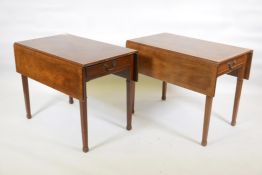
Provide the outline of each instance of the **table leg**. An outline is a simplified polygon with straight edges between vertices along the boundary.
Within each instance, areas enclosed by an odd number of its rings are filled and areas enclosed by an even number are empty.
[[[242,88],[243,80],[242,78],[237,78],[237,82],[236,86],[235,97],[234,102],[233,113],[232,118],[231,125],[234,126],[236,125],[236,121],[238,110],[240,100],[241,92]]]
[[[23,89],[24,97],[26,110],[27,114],[27,118],[30,119],[32,118],[30,106],[30,100],[29,93],[28,82],[28,78],[26,76],[22,75],[21,74]]]
[[[80,109],[81,123],[82,136],[83,148],[83,152],[87,152],[89,151],[88,144],[88,129],[87,112],[87,98],[83,99],[85,100],[79,100],[80,105]]]
[[[167,84],[164,80],[162,83],[162,100],[166,100],[166,94],[167,88]]]
[[[134,115],[135,110],[134,112],[135,98],[135,83],[136,82],[132,81],[132,88],[131,86],[132,96],[133,101],[132,104],[132,112]]]
[[[73,98],[74,97],[69,96],[69,104],[73,104],[74,103]]]
[[[126,91],[127,95],[127,124],[126,128],[127,130],[131,130],[132,128],[132,116],[133,100],[134,102],[133,97],[134,97],[133,94],[133,90],[132,90],[134,86],[133,83],[134,85],[134,81],[130,80],[127,79],[126,81],[127,93]]]
[[[202,140],[201,144],[202,146],[206,146],[207,144],[207,140],[209,127],[210,119],[212,104],[213,97],[207,96],[206,95],[205,111],[204,118],[203,131],[202,136]]]

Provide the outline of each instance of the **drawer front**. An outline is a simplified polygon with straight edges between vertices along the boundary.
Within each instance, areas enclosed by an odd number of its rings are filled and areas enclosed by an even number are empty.
[[[89,80],[103,76],[118,72],[126,69],[130,66],[131,66],[132,61],[133,57],[133,55],[129,55],[124,57],[114,59],[90,66],[86,68],[86,74],[87,80]]]
[[[243,56],[236,58],[230,60],[225,62],[220,65],[219,64],[218,71],[218,75],[220,75],[231,72],[239,68],[244,64],[245,64],[246,58],[245,54],[244,56]]]

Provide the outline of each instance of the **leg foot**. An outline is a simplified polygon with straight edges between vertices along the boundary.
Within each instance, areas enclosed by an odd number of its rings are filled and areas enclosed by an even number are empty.
[[[236,121],[232,121],[231,124],[232,126],[236,126]]]
[[[203,147],[207,146],[207,142],[203,142],[202,140],[201,144]]]
[[[202,146],[206,146],[207,144],[207,142],[203,142],[202,140],[201,144]]]
[[[85,153],[89,151],[89,148],[87,147],[83,147],[83,152]]]
[[[127,130],[131,130],[132,128],[132,126],[126,126],[126,127]]]
[[[31,119],[33,117],[29,114],[28,114],[25,116],[29,119]]]

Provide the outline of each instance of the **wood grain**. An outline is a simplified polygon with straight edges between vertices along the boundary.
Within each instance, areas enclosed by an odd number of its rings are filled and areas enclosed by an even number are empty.
[[[128,55],[131,55],[137,51],[130,49],[102,42],[73,35],[67,34],[63,35],[58,35],[30,40],[25,41],[17,42],[17,44],[24,45],[23,46],[35,51],[47,54],[58,59],[77,64],[84,66],[88,66],[109,60]]]
[[[217,64],[212,62],[201,59],[197,59],[191,56],[186,56],[180,53],[172,52],[162,49],[157,49],[153,47],[149,46],[141,45],[141,44],[128,41],[127,43],[127,47],[135,49],[139,51],[139,57],[138,62],[139,68],[139,72],[146,75],[171,83],[175,84],[188,89],[210,96],[214,96],[215,90],[217,70]]]
[[[83,78],[82,73],[83,71],[83,67],[73,63],[58,59],[42,53],[24,47],[18,44],[15,44],[14,47],[15,52],[16,70],[20,73],[35,80],[66,94],[72,97],[79,99],[83,99],[83,93],[82,84]]]
[[[79,100],[81,121],[81,125],[83,148],[83,152],[88,152],[88,130],[87,107],[86,84],[87,81],[107,75],[111,74],[115,74],[127,79],[127,128],[129,131],[132,127],[132,110],[134,107],[134,81],[137,81],[138,77],[137,66],[137,56],[134,50],[116,46],[88,39],[86,39],[70,35],[58,35],[54,36],[14,43],[15,60],[17,72],[21,74],[22,78],[27,117],[31,118],[30,104],[28,84],[28,77],[64,93],[69,96],[69,103],[73,104],[73,98],[77,98]]]
[[[218,63],[229,60],[236,57],[247,54],[252,52],[252,50],[224,44],[197,39],[168,33],[159,33],[161,34],[157,34],[138,38],[129,40],[126,42],[130,42],[139,43],[142,45],[150,46],[155,48],[169,50],[167,51],[178,53],[183,53],[184,55],[196,57],[199,59],[204,59],[204,60],[213,62]]]
[[[240,98],[243,79],[249,79],[252,59],[253,51],[249,49],[226,45],[177,35],[164,33],[133,39],[126,42],[126,47],[138,50],[139,60],[139,72],[148,76],[159,79],[163,81],[162,90],[162,99],[166,100],[166,82],[174,84],[206,95],[206,101],[204,119],[202,138],[201,144],[206,147],[209,127],[212,104],[212,100],[215,95],[215,92],[217,77],[227,74],[237,77],[237,82],[235,98],[231,125],[232,123],[233,127],[236,123],[237,114]]]

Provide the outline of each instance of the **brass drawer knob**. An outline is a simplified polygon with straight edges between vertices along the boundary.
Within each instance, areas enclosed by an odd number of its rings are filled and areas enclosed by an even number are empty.
[[[229,69],[232,70],[234,65],[236,64],[236,60],[234,60],[227,63]]]
[[[116,65],[116,60],[113,60],[111,66],[108,62],[104,63],[104,67],[106,71],[113,71],[115,69]]]

